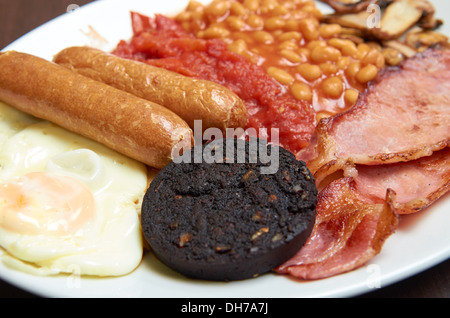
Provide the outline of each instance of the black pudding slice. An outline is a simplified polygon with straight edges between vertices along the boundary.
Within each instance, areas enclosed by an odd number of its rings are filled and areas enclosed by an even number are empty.
[[[266,157],[261,157],[252,145],[259,140],[255,139],[250,142],[233,139],[223,139],[203,146],[184,155],[184,160],[192,162],[170,163],[160,172],[151,184],[144,198],[141,217],[142,226],[144,235],[156,257],[172,269],[188,277],[208,280],[225,281],[239,280],[254,277],[270,271],[290,258],[302,247],[312,230],[316,215],[317,191],[313,177],[304,162],[296,160],[293,154],[282,148],[263,144]],[[215,157],[215,163],[202,162],[198,163],[202,153]],[[268,167],[276,167],[276,161],[279,165],[275,172],[267,174]],[[234,150],[234,157],[228,155],[225,147]],[[267,154],[274,155],[270,163],[267,159]]]

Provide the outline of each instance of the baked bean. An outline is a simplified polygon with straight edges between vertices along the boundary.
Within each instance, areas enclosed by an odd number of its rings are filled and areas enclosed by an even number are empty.
[[[345,71],[346,75],[352,79],[353,79],[360,70],[361,68],[361,63],[358,61],[354,61],[350,63]]]
[[[346,40],[338,38],[333,38],[328,41],[328,43],[329,45],[339,49],[341,49],[348,44],[348,40]]]
[[[247,8],[244,7],[241,3],[237,2],[232,2],[230,5],[230,13],[233,15],[241,18],[247,15]]]
[[[323,62],[325,63],[321,63],[319,66],[323,73],[326,75],[336,74],[338,72],[338,68],[334,63],[328,62]]]
[[[243,53],[247,51],[247,45],[245,41],[241,39],[239,39],[228,45],[228,49],[231,51],[242,55]]]
[[[314,0],[297,0],[297,1],[302,8],[302,11],[305,6],[309,6],[314,5]]]
[[[246,21],[248,25],[256,29],[261,27],[264,25],[264,21],[260,16],[253,14],[251,14],[247,19],[247,21]]]
[[[268,19],[264,22],[264,28],[267,30],[272,31],[274,30],[283,28],[285,24],[285,21],[280,17],[276,16]]]
[[[302,11],[303,11],[312,15],[316,18],[321,18],[322,16],[322,12],[316,7],[315,3],[311,3],[302,7]]]
[[[386,63],[385,59],[383,54],[381,53],[378,58],[377,60],[376,67],[379,69],[381,69],[385,67]]]
[[[187,10],[188,11],[193,11],[202,10],[202,12],[204,8],[203,4],[197,1],[193,0],[192,0],[188,3]]]
[[[332,115],[326,112],[318,112],[316,115],[316,121],[319,122],[321,121],[319,120],[323,120],[322,119],[331,117]]]
[[[385,59],[385,62],[389,65],[394,66],[399,64],[404,60],[404,56],[398,51],[394,49],[390,48],[387,48],[383,50],[383,55]]]
[[[204,10],[196,9],[198,10],[191,11],[191,19],[200,23],[205,23],[203,22],[205,15]]]
[[[246,23],[241,18],[234,16],[229,16],[226,20],[231,29],[241,31],[245,29],[246,25]]]
[[[277,38],[283,34],[283,30],[280,29],[278,30],[271,31],[271,33],[274,37],[278,37]]]
[[[377,57],[375,66],[379,69],[381,69],[385,67],[385,59],[381,51],[378,51],[378,55]]]
[[[285,21],[285,24],[284,29],[288,31],[297,31],[299,28],[299,24],[298,20],[294,19],[289,19]]]
[[[303,61],[303,58],[298,54],[292,50],[286,49],[280,51],[280,55],[286,59],[290,62],[294,63],[298,63]]]
[[[198,35],[199,37],[208,39],[215,38],[220,38],[228,36],[230,33],[230,31],[222,27],[216,26],[212,26],[203,31],[200,31]]]
[[[317,47],[323,47],[327,46],[327,43],[325,41],[321,40],[312,40],[314,41],[310,41],[306,46],[308,49],[312,51],[313,50]]]
[[[370,64],[374,65],[379,69],[383,68],[385,65],[385,59],[381,51],[377,49],[372,49],[372,50],[368,52],[364,59],[362,61],[362,65],[366,65]]]
[[[378,72],[378,71],[377,67],[371,64],[369,64],[361,69],[356,75],[356,79],[357,79],[359,83],[364,84],[374,79],[376,76]]]
[[[341,49],[342,53],[342,55],[351,57],[355,59],[357,59],[359,56],[359,52],[356,46],[352,41],[348,41]]]
[[[278,5],[278,1],[274,0],[263,0],[261,4],[260,3],[260,8],[261,12],[265,13],[269,13],[274,10],[274,8]]]
[[[362,43],[357,46],[358,52],[358,59],[360,60],[364,59],[364,58],[371,49],[370,46],[365,43]]]
[[[297,50],[298,54],[302,56],[304,60],[309,60],[310,55],[310,51],[306,48],[302,47]]]
[[[347,106],[353,106],[356,102],[359,96],[359,92],[357,90],[353,89],[347,89],[344,93],[344,99],[346,103]]]
[[[279,49],[283,50],[284,49],[288,49],[293,50],[298,49],[298,45],[296,40],[288,40],[283,42],[279,45]]]
[[[233,33],[233,38],[234,40],[238,40],[241,39],[245,41],[247,45],[252,45],[256,42],[252,34],[248,32],[237,31]]]
[[[366,42],[366,43],[369,47],[373,49],[377,49],[378,51],[382,51],[380,50],[382,49],[380,44],[378,42],[368,41],[370,42]]]
[[[177,15],[175,19],[179,22],[183,22],[188,21],[192,18],[192,13],[188,11],[183,11]]]
[[[301,33],[300,33],[296,31],[291,31],[289,32],[285,32],[281,34],[278,38],[280,41],[295,40],[299,41],[302,37]]]
[[[321,37],[326,38],[331,38],[339,35],[342,31],[342,27],[338,24],[322,24],[319,28],[319,33]]]
[[[258,10],[259,6],[259,0],[244,0],[243,4],[244,6],[245,7],[251,11],[255,12],[256,11]]]
[[[316,46],[312,51],[310,56],[312,61],[316,63],[323,63],[329,61],[337,62],[340,57],[341,57],[341,52],[337,49],[333,47],[329,46]]]
[[[285,6],[277,4],[277,5],[274,6],[270,13],[271,14],[275,16],[279,16],[284,15],[288,13],[288,9]]]
[[[267,69],[267,73],[281,84],[287,85],[291,84],[294,80],[294,78],[287,72],[279,68],[275,67],[270,67]]]
[[[310,41],[318,39],[319,35],[319,24],[318,20],[312,18],[308,18],[300,21],[299,22],[299,28],[302,33],[304,38]]]
[[[269,44],[273,43],[274,41],[274,37],[269,32],[263,31],[257,31],[253,33],[253,36],[256,41],[260,43]]]
[[[307,84],[300,82],[294,82],[290,87],[290,91],[291,93],[296,99],[306,101],[312,101],[312,98],[313,94],[311,89]]]
[[[343,91],[343,82],[339,77],[333,76],[326,79],[322,82],[322,89],[325,95],[326,96],[337,99],[338,98],[342,95]]]
[[[369,64],[376,65],[378,59],[381,54],[377,49],[371,49],[365,56],[361,61],[362,65],[365,66]]]
[[[345,70],[348,66],[350,63],[350,58],[345,56],[341,56],[338,60],[336,64],[336,65],[339,70]]]
[[[316,80],[322,76],[322,71],[320,67],[316,65],[308,64],[310,63],[306,63],[298,66],[297,69],[298,73],[305,79],[308,81],[312,81]]]
[[[207,14],[208,14],[219,17],[223,16],[229,10],[230,6],[230,2],[222,0],[215,0],[217,1],[213,1],[210,5],[206,7],[205,12]]]

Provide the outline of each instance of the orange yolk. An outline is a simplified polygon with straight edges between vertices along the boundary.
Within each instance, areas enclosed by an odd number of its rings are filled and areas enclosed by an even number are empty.
[[[35,172],[24,175],[16,181],[0,184],[0,227],[4,229],[18,234],[31,235],[47,234],[62,235],[73,233],[94,216],[95,208],[95,202],[93,194],[87,187],[77,180],[69,177],[52,175],[42,172]]]

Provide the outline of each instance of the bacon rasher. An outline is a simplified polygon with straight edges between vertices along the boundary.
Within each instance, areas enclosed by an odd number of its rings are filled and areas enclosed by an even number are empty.
[[[393,67],[383,70],[360,97],[355,106],[343,113],[321,121],[316,128],[317,138],[317,157],[310,161],[308,166],[319,182],[332,173],[339,170],[350,172],[354,164],[375,165],[408,161],[431,155],[435,151],[449,146],[450,135],[450,49],[432,48],[407,60],[399,67]]]
[[[297,154],[297,159],[306,161],[311,171],[315,174],[318,186],[325,187],[319,192],[316,223],[310,238],[298,253],[275,271],[302,279],[320,279],[343,273],[361,267],[381,251],[383,243],[396,229],[400,214],[413,213],[424,209],[448,192],[450,188],[450,97],[450,50],[433,48],[408,60],[399,68],[388,68],[372,83],[353,108],[346,112],[320,122],[308,148]],[[339,170],[343,173],[332,175]]]
[[[430,156],[407,162],[376,166],[356,166],[357,174],[355,178],[355,185],[359,195],[365,197],[369,202],[379,203],[383,202],[388,188],[395,191],[396,195],[396,209],[399,214],[408,214],[417,212],[427,207],[437,200],[450,190],[450,148],[445,149],[437,152]]]
[[[386,197],[386,202],[381,204],[368,203],[359,197],[355,187],[355,181],[351,178],[341,178],[333,182],[320,192],[318,198],[316,222],[311,235],[305,244],[295,256],[274,270],[281,274],[288,274],[297,278],[309,280],[329,277],[349,271],[361,266],[371,259],[381,251],[383,243],[396,229],[398,222],[398,216],[395,210],[395,192],[388,190]]]
[[[448,192],[450,185],[450,148],[446,148],[430,156],[407,162],[375,166],[356,166],[357,176],[338,179],[321,191],[318,199],[316,224],[309,239],[303,248],[293,258],[275,270],[280,273],[289,274],[300,279],[315,279],[324,278],[352,270],[364,264],[380,252],[384,241],[394,232],[398,222],[398,215],[414,213],[424,209]]]

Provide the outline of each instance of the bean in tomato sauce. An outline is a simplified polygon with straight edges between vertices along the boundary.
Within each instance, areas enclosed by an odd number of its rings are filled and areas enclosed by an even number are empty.
[[[337,24],[321,23],[322,14],[313,0],[214,0],[207,6],[192,0],[185,10],[179,14],[175,18],[184,28],[199,38],[219,38],[226,42],[229,49],[245,57],[252,62],[262,66],[271,76],[282,84],[297,99],[311,103],[318,116],[330,115],[344,111],[355,103],[354,92],[364,90],[368,81],[372,79],[384,65],[384,56],[380,50],[365,43],[356,43],[344,37],[342,27]]]

